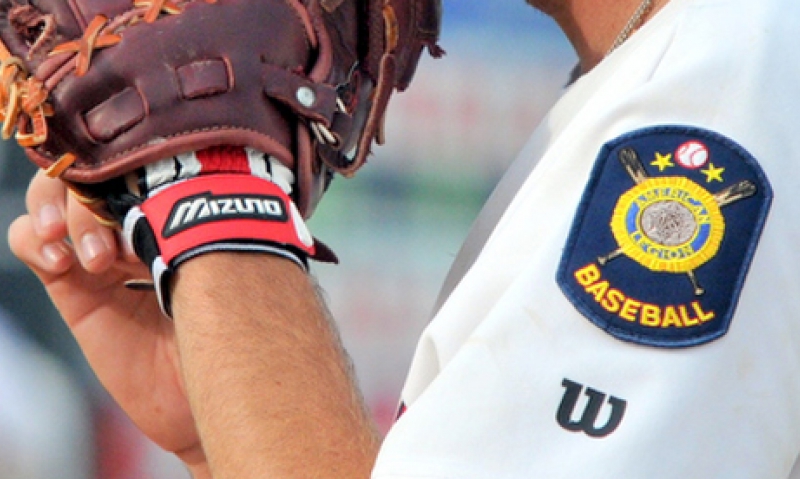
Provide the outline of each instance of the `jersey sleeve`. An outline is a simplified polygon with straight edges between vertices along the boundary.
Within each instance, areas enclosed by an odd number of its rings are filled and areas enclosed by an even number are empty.
[[[792,79],[800,77],[800,65],[785,64],[794,43],[790,18],[800,16],[800,6],[781,0],[759,2],[674,0],[625,45],[569,90],[535,133],[520,157],[539,155],[537,166],[530,172],[472,262],[423,335],[403,393],[402,414],[386,438],[375,469],[374,478],[661,478],[712,477],[769,479],[790,477],[800,449],[800,293],[800,229],[798,225],[800,140],[791,121],[800,104]]]

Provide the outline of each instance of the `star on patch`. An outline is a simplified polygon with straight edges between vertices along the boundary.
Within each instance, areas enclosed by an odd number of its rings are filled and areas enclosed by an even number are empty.
[[[723,182],[722,174],[726,169],[723,167],[716,167],[713,163],[709,163],[709,165],[707,169],[701,171],[706,177],[706,182],[709,183],[713,181]]]
[[[660,172],[662,172],[668,168],[676,166],[672,161],[672,154],[670,153],[666,154],[662,154],[658,152],[655,152],[656,159],[652,162],[651,161],[651,166],[655,166],[658,167]]]

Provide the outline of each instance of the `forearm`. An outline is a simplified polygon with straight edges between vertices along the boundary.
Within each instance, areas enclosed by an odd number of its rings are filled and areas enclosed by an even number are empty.
[[[175,285],[173,301],[176,330],[187,390],[214,479],[338,477],[349,478],[368,477],[377,451],[378,442],[352,378],[352,372],[337,335],[309,279],[295,264],[267,255],[216,253],[195,258],[181,266]]]

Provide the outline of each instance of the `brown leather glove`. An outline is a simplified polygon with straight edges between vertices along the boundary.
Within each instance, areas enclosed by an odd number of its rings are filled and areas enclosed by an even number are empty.
[[[302,219],[309,217],[335,173],[351,176],[366,160],[373,141],[380,141],[383,116],[392,92],[408,87],[424,48],[437,57],[441,0],[0,0],[0,102],[4,137],[15,136],[33,162],[67,183],[100,217],[123,224],[132,209],[150,201],[154,193],[176,182],[184,182],[195,173],[180,171],[159,175],[165,160],[181,171],[181,155],[220,147],[239,147],[290,173],[282,175],[287,211],[294,208]],[[250,168],[235,163],[242,152],[201,171],[203,185],[216,175],[251,175]],[[187,199],[173,193],[172,203],[159,202],[163,211],[146,213],[147,218],[174,213]],[[241,192],[263,207],[260,186]],[[318,255],[302,241],[289,244],[303,255]],[[222,197],[235,198],[235,181],[227,179]],[[246,227],[238,237],[228,238],[237,244],[248,243]],[[148,264],[164,245],[157,241],[157,251],[141,256]],[[269,233],[261,233],[253,242],[269,242]],[[145,192],[131,184],[151,183]],[[164,232],[152,231],[157,240],[164,240]],[[215,196],[208,205],[222,205]],[[275,179],[267,173],[261,176],[270,182]],[[189,187],[185,194],[200,194]],[[167,260],[165,269],[176,267]]]
[[[96,186],[160,159],[219,144],[249,146],[279,159],[297,175],[294,200],[305,218],[309,216],[334,171],[348,176],[362,165],[379,130],[391,91],[408,87],[424,46],[437,56],[442,52],[436,45],[441,15],[440,0],[1,0],[0,5],[0,38],[4,44],[2,78],[3,130],[6,136],[17,130],[17,137],[33,162],[76,186],[86,195],[103,197],[105,190]]]

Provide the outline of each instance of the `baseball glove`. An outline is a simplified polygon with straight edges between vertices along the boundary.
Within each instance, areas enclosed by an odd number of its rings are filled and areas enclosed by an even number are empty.
[[[51,176],[61,178],[100,218],[126,224],[129,240],[157,278],[175,266],[180,257],[205,245],[234,244],[230,249],[246,249],[265,244],[301,258],[320,255],[302,227],[336,173],[349,176],[364,164],[373,142],[382,142],[382,122],[391,93],[408,87],[424,48],[437,57],[441,0],[0,0],[0,103],[4,139],[14,135],[31,160]],[[254,222],[261,220],[289,225],[254,234]],[[193,239],[176,242],[171,239],[194,228]],[[214,230],[211,218],[224,219]],[[213,231],[197,234],[196,225]],[[155,198],[166,188],[170,197]]]

